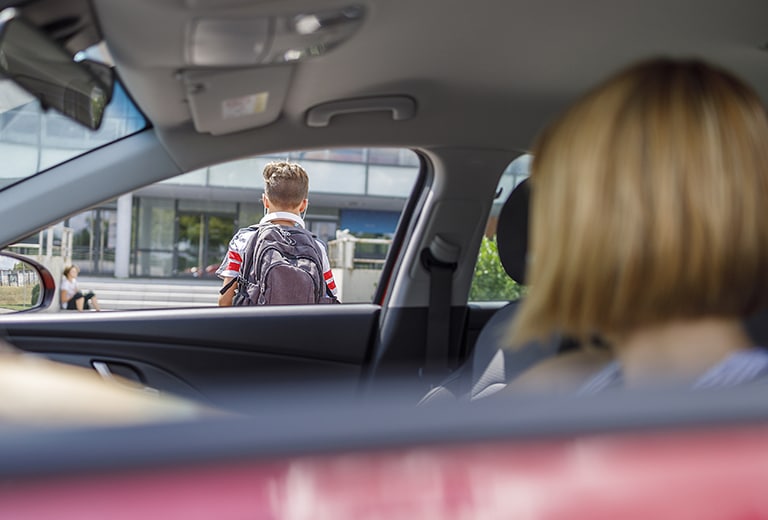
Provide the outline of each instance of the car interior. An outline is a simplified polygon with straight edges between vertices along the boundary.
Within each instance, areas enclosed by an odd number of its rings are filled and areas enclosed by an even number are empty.
[[[0,365],[15,348],[24,353],[24,370],[0,372],[0,516],[37,518],[34,507],[71,507],[75,518],[157,516],[178,517],[179,509],[156,507],[164,500],[197,504],[188,517],[236,518],[240,499],[250,511],[258,487],[260,505],[276,501],[276,481],[295,484],[297,509],[287,518],[365,518],[363,505],[349,514],[305,515],[306,487],[300,470],[317,463],[329,482],[351,466],[363,471],[327,494],[364,503],[378,492],[391,502],[409,494],[443,503],[464,492],[481,505],[498,501],[526,507],[534,494],[548,504],[555,498],[585,497],[584,487],[568,488],[547,471],[560,471],[595,491],[595,475],[640,475],[620,497],[639,497],[640,484],[659,481],[670,494],[681,488],[655,476],[669,468],[692,468],[694,476],[712,476],[719,486],[683,496],[683,502],[736,497],[765,481],[765,420],[768,408],[764,385],[698,393],[606,393],[579,400],[570,392],[526,392],[538,366],[576,352],[584,345],[558,334],[515,350],[505,350],[509,325],[520,305],[514,297],[473,298],[481,249],[491,241],[503,269],[498,285],[512,281],[524,299],[527,268],[530,182],[508,174],[550,122],[596,83],[632,63],[654,56],[696,57],[728,69],[746,81],[768,103],[768,3],[763,0],[581,0],[205,0],[0,0],[0,241],[0,299],[6,274],[18,283],[30,270],[40,280],[31,301],[1,310]],[[220,308],[213,305],[91,312],[58,312],[60,281],[42,259],[12,252],[21,240],[129,194],[163,185],[168,192],[186,193],[171,180],[234,161],[349,149],[397,149],[415,153],[418,173],[404,202],[370,301],[325,305]],[[75,153],[4,138],[22,103],[37,102],[37,130],[51,113],[88,128],[89,149]],[[141,419],[142,412],[121,415],[109,391],[95,399],[102,378],[160,403]],[[66,378],[25,376],[41,357],[42,376],[59,365],[89,373],[89,384],[73,393]],[[108,104],[121,96],[136,108],[118,133],[101,119]],[[768,346],[768,314],[761,310],[745,324],[757,345]],[[730,494],[720,492],[734,445],[745,462]],[[443,487],[431,487],[439,470],[449,475]],[[195,502],[216,493],[211,510]],[[49,125],[66,140],[72,127]],[[660,441],[657,431],[672,432],[671,445]],[[712,454],[715,470],[697,472]],[[612,464],[592,465],[596,453]],[[375,204],[397,206],[383,195]],[[522,489],[508,496],[502,484]],[[346,209],[359,209],[360,201],[349,200]],[[127,220],[139,220],[134,205]]]
[[[413,384],[413,404],[442,381],[461,381],[459,394],[477,396],[535,363],[570,347],[561,340],[517,353],[513,369],[502,376],[491,360],[500,360],[500,333],[516,307],[507,301],[475,302],[467,300],[478,252],[496,196],[508,200],[498,223],[499,256],[511,278],[522,282],[527,227],[524,188],[497,195],[498,181],[510,163],[525,152],[548,121],[599,79],[635,60],[660,54],[699,56],[732,69],[768,98],[764,19],[768,7],[762,2],[644,2],[614,3],[591,0],[576,10],[562,2],[516,2],[485,0],[479,5],[450,1],[334,1],[92,0],[5,1],[1,5],[12,8],[72,54],[104,41],[119,81],[146,119],[146,128],[5,186],[0,192],[4,215],[0,243],[7,245],[87,208],[148,185],[228,160],[299,150],[360,147],[405,147],[419,154],[419,177],[403,210],[373,301],[337,306],[252,308],[185,308],[73,315],[26,312],[1,317],[4,335],[16,348],[91,369],[94,364],[154,389],[227,407],[224,395],[236,385],[251,384],[270,389],[307,381],[334,381],[353,394],[396,376]]]

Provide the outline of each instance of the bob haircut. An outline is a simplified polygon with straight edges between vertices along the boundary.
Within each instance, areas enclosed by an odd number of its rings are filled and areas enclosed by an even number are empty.
[[[531,287],[511,328],[512,346],[556,332],[584,340],[597,334],[612,342],[643,326],[708,317],[742,317],[768,303],[768,281],[768,123],[765,110],[754,90],[730,73],[700,61],[659,58],[637,64],[607,80],[582,98],[541,135],[534,146],[531,179],[531,254],[526,277]]]
[[[285,161],[269,162],[264,168],[263,175],[265,186],[265,193],[270,202],[281,209],[291,209],[299,206],[308,195],[308,175],[301,165]]]

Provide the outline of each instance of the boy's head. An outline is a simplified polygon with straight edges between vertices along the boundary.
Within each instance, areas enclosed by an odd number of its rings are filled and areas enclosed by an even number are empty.
[[[285,161],[267,163],[263,171],[263,175],[265,186],[265,205],[274,211],[300,211],[308,195],[308,176],[305,170],[298,164]]]

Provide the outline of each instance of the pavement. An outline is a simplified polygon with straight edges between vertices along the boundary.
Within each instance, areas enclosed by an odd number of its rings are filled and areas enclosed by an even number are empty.
[[[187,307],[210,307],[217,306],[218,298],[218,291],[221,286],[221,282],[218,278],[198,279],[167,279],[135,278],[121,279],[80,275],[77,280],[82,291],[93,291],[96,295],[103,310],[120,310],[170,308]]]

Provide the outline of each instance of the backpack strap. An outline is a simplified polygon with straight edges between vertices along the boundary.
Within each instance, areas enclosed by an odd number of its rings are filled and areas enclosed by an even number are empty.
[[[248,279],[248,275],[253,272],[254,260],[254,255],[260,235],[263,229],[264,229],[275,224],[257,225],[249,226],[249,229],[254,231],[254,232],[249,239],[244,250],[243,257],[238,277],[239,281],[249,286],[251,283]]]
[[[249,238],[243,253],[238,276],[234,277],[224,286],[219,291],[223,296],[232,286],[236,282],[241,286],[244,284],[251,284],[244,275],[250,272],[250,270],[253,264],[253,253],[258,236],[262,227],[261,225],[254,225],[247,228],[256,232]]]
[[[313,238],[311,243],[321,261],[321,266],[320,264],[322,283],[324,288],[324,292],[327,297],[333,299],[336,303],[340,303],[337,298],[333,293],[325,280],[322,262],[322,260],[324,257],[323,250],[318,243],[318,236],[305,228],[300,227],[297,229],[300,229],[307,233]]]
[[[302,228],[310,234],[312,238],[312,245],[315,249],[321,261],[321,265],[320,266],[322,283],[324,288],[324,292],[325,296],[331,299],[336,303],[340,303],[329,287],[325,279],[322,262],[323,258],[324,258],[323,249],[318,243],[318,236],[315,234],[304,228]]]
[[[225,285],[219,291],[221,295],[224,295],[232,286],[238,280],[239,276],[238,277],[234,277]]]

